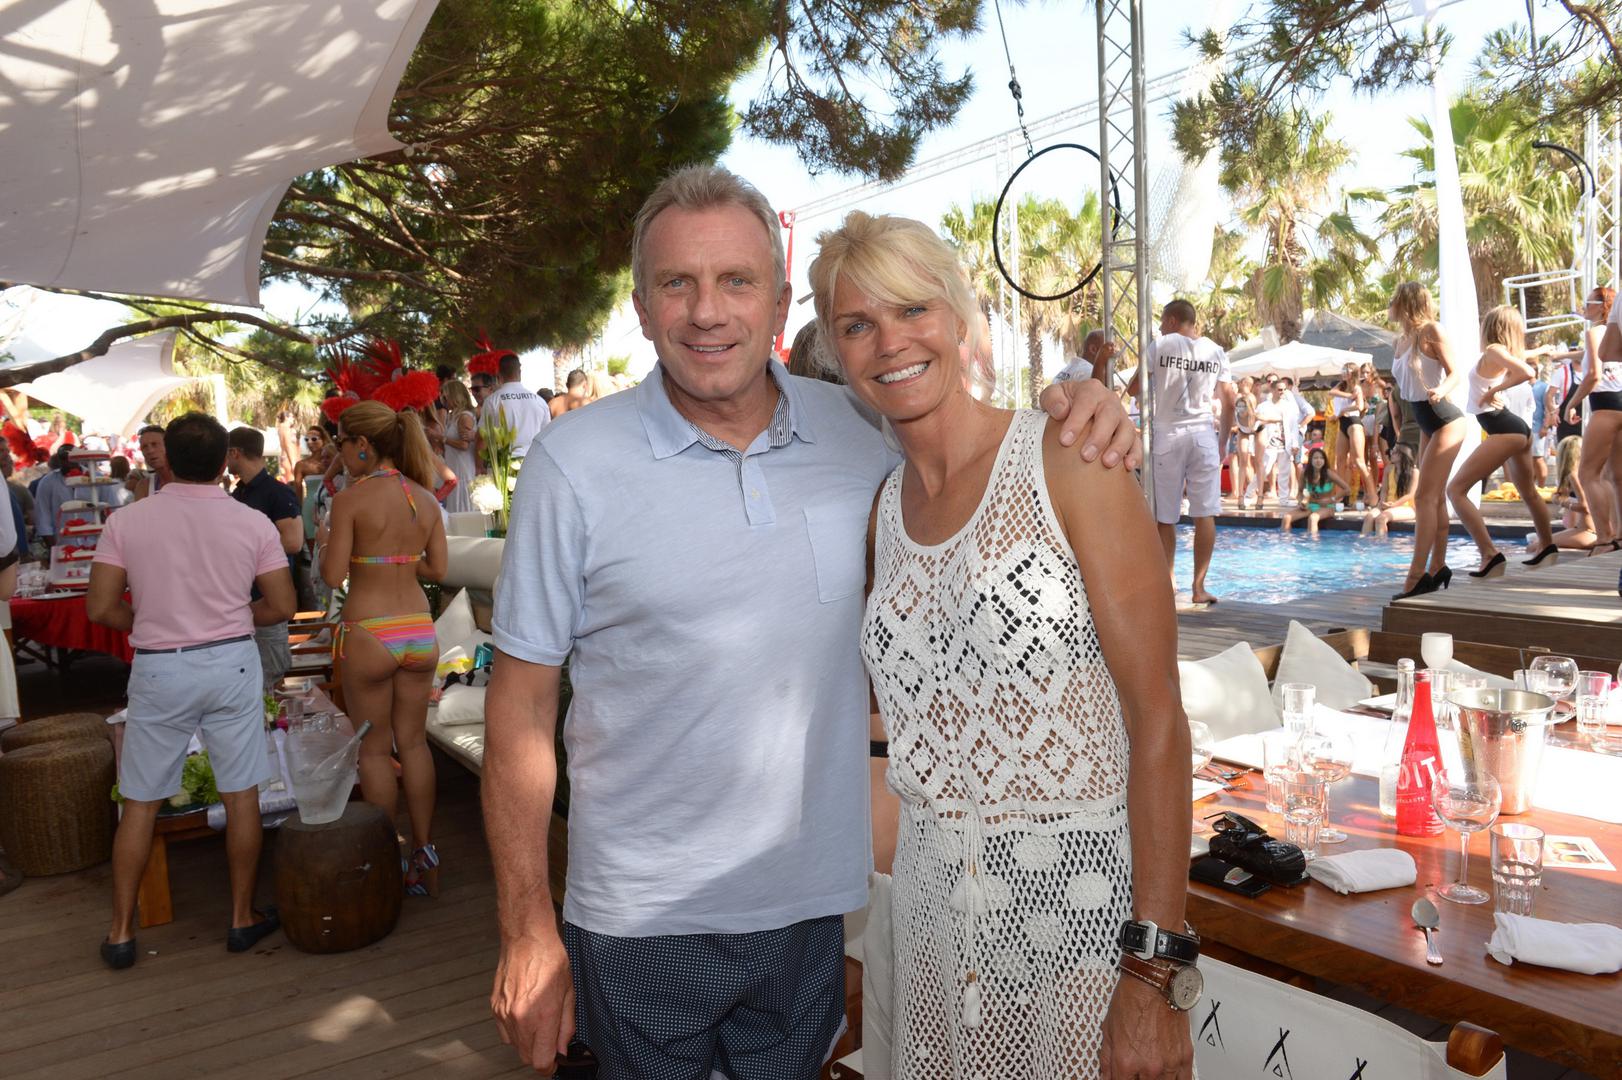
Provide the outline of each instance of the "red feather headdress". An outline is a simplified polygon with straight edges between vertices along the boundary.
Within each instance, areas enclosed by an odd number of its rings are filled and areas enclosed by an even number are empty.
[[[322,403],[322,411],[333,424],[351,406],[363,400],[376,400],[396,411],[425,408],[437,399],[440,391],[439,381],[430,371],[408,371],[404,366],[402,352],[398,342],[375,338],[364,346],[362,357],[357,360],[344,350],[337,350],[334,364],[326,371],[337,392]]]
[[[512,350],[498,349],[489,341],[487,334],[482,331],[474,343],[480,351],[467,360],[467,370],[470,375],[481,374],[498,375],[500,360],[507,355],[516,355]]]

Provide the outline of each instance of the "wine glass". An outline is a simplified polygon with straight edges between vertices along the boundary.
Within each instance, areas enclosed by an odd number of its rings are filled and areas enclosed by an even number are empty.
[[[1461,839],[1461,861],[1457,880],[1439,889],[1438,894],[1447,900],[1462,904],[1479,904],[1491,899],[1486,891],[1467,885],[1468,849],[1470,834],[1489,828],[1496,821],[1501,805],[1501,789],[1496,779],[1481,770],[1473,773],[1439,771],[1432,784],[1431,794],[1436,812],[1446,826],[1459,832]]]
[[[1345,842],[1347,834],[1333,827],[1329,820],[1329,786],[1348,776],[1353,766],[1354,748],[1349,739],[1326,732],[1305,737],[1299,744],[1301,767],[1318,775],[1324,782],[1324,811],[1323,824],[1318,837],[1320,843],[1329,844]]]
[[[1210,728],[1206,723],[1198,721],[1188,721],[1190,734],[1192,757],[1192,771],[1197,773],[1213,760],[1216,740]]]
[[[1560,700],[1573,692],[1577,685],[1578,673],[1578,666],[1575,660],[1569,657],[1550,655],[1541,655],[1534,658],[1529,665],[1528,670],[1543,672],[1544,690],[1550,697]]]
[[[1453,639],[1451,634],[1435,632],[1421,634],[1421,655],[1428,667],[1434,669],[1443,669],[1451,662],[1453,655]]]

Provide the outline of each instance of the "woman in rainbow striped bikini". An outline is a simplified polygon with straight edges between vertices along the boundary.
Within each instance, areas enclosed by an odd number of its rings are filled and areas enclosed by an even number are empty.
[[[426,713],[439,653],[428,603],[418,580],[440,581],[447,567],[447,548],[442,519],[431,489],[435,476],[432,453],[418,418],[409,410],[398,413],[379,401],[362,401],[344,410],[339,419],[338,453],[352,481],[332,501],[329,539],[321,560],[322,578],[335,589],[348,577],[349,586],[337,643],[346,708],[356,725],[369,720],[373,726],[361,745],[359,770],[363,797],[395,817],[398,791],[390,753],[398,754],[412,834],[406,891],[418,895],[437,895],[439,857],[430,837],[435,791],[435,770],[426,739]]]

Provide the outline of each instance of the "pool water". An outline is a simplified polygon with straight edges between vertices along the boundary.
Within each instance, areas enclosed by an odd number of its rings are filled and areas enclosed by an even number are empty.
[[[1206,587],[1217,597],[1263,604],[1282,603],[1311,595],[1373,585],[1389,585],[1393,593],[1399,590],[1414,550],[1412,535],[1395,534],[1382,539],[1352,531],[1322,530],[1316,538],[1308,535],[1302,522],[1288,536],[1275,527],[1219,526]],[[1191,591],[1193,526],[1178,526],[1175,582],[1182,601]],[[1455,535],[1449,542],[1449,561],[1457,575],[1478,565],[1479,557],[1473,542]],[[1507,558],[1523,557],[1519,542],[1500,541]]]

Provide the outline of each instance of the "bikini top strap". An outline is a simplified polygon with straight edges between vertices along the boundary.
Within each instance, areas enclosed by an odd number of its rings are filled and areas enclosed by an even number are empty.
[[[403,491],[414,521],[417,517],[417,507],[408,482],[403,475],[396,471],[396,475],[399,479]]]

